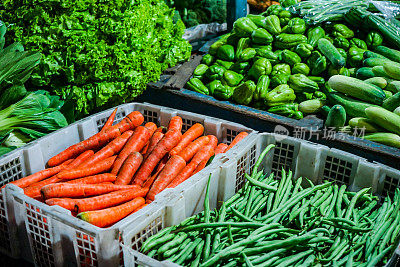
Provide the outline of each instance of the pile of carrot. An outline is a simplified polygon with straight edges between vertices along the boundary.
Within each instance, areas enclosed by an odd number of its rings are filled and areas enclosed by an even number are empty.
[[[72,215],[99,227],[108,227],[152,202],[157,194],[167,188],[173,188],[204,168],[214,155],[226,152],[249,134],[242,132],[237,135],[230,145],[219,143],[217,137],[213,135],[204,135],[204,126],[198,123],[195,124],[182,134],[182,117],[176,116],[170,120],[168,127],[158,127],[152,122],[146,123],[143,127],[144,117],[140,112],[135,111],[129,114],[120,122],[113,125],[117,109],[115,109],[100,132],[85,140],[69,147],[49,160],[47,169],[38,172],[10,183],[23,188],[26,195],[50,205],[58,205],[71,211]]]

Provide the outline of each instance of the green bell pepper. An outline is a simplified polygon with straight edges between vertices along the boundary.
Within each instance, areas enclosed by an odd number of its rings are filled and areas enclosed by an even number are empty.
[[[268,92],[270,81],[269,77],[266,75],[262,75],[258,80],[255,92],[254,91],[253,98],[256,102],[257,101],[265,99]]]
[[[254,22],[249,18],[245,17],[243,17],[236,20],[233,25],[233,34],[234,34],[239,37],[250,37],[254,30],[255,30],[258,28]]]
[[[268,59],[272,65],[274,65],[278,63],[279,61],[278,57],[275,53],[268,49],[263,48],[260,48],[256,49],[257,56]]]
[[[323,77],[313,76],[308,76],[309,79],[315,82],[320,86],[324,86],[325,84],[325,79]]]
[[[280,12],[278,16],[280,21],[280,26],[282,27],[283,25],[283,27],[287,25],[290,20],[292,19],[292,15],[290,11],[286,10],[284,10]]]
[[[211,45],[209,49],[209,55],[210,53],[213,57],[214,56],[216,55],[219,48],[224,45],[227,44],[227,39],[229,38],[230,34],[226,34],[226,35],[221,36],[221,38]]]
[[[265,58],[260,58],[253,64],[248,73],[248,76],[253,78],[254,80],[258,80],[261,75],[268,75],[271,73],[272,67],[272,66],[269,60]]]
[[[284,50],[275,50],[274,53],[277,57],[279,61],[282,60],[281,55],[283,51]]]
[[[338,37],[343,37],[347,39],[355,37],[354,36],[354,32],[345,25],[343,24],[335,24],[334,26],[333,24],[332,32],[333,36]]]
[[[373,49],[382,44],[383,42],[383,38],[381,34],[379,32],[375,31],[372,31],[367,34],[366,40],[365,40],[368,47]]]
[[[281,31],[280,19],[279,18],[277,15],[270,15],[265,18],[265,24],[264,28],[270,33],[273,35],[278,35]]]
[[[350,46],[350,42],[345,38],[341,37],[338,37],[334,39],[333,43],[336,48],[341,48],[347,51],[348,50]]]
[[[341,48],[337,48],[338,51],[343,57],[346,61],[347,63],[347,54],[345,50]]]
[[[207,89],[208,88],[210,95],[214,95],[214,93],[217,87],[224,86],[220,80],[215,80],[211,82],[206,85]]]
[[[253,95],[256,89],[256,86],[254,82],[250,80],[249,80],[236,87],[234,90],[233,96],[232,97],[235,102],[239,104],[246,105],[250,104],[251,100],[252,102]]]
[[[353,46],[352,48],[351,46],[348,52],[347,60],[348,64],[352,67],[357,67],[361,65],[364,58],[363,57],[365,50],[361,49],[357,47]]]
[[[209,80],[211,81],[216,80],[220,80],[223,76],[223,75],[226,70],[225,68],[215,64],[211,66],[210,66],[206,72],[204,76]]]
[[[259,29],[254,30],[251,36],[252,43],[259,44],[263,44],[263,45],[272,43],[273,39],[273,37],[266,29],[262,28],[257,28]]]
[[[245,74],[251,66],[252,65],[248,62],[237,62],[233,64],[230,69],[231,70],[237,73],[241,74]]]
[[[281,5],[272,5],[268,7],[266,11],[261,14],[261,15],[265,16],[274,15],[279,15],[280,12],[284,10],[283,9]]]
[[[282,52],[281,56],[283,61],[288,64],[292,67],[297,63],[300,63],[301,61],[301,60],[300,56],[296,54],[296,53],[286,49]]]
[[[325,37],[325,31],[322,27],[318,26],[317,27],[309,29],[307,33],[307,43],[311,45],[314,49],[317,46],[318,40]]]
[[[244,49],[240,55],[239,54],[238,60],[242,62],[246,61],[250,61],[251,60],[255,57],[257,53],[255,49],[253,48],[247,48],[245,49]]]
[[[203,76],[205,74],[209,67],[207,65],[203,64],[199,64],[194,71],[193,75],[198,77],[198,78]]]
[[[275,49],[289,49],[296,46],[301,43],[306,43],[307,41],[307,37],[303,35],[299,34],[295,34],[281,33],[276,38],[276,39],[274,43]]]
[[[364,50],[367,50],[367,46],[366,42],[363,41],[363,40],[356,38],[352,38],[350,41],[350,47],[353,46],[357,47]]]
[[[254,24],[258,27],[263,28],[265,28],[265,17],[260,15],[249,14],[248,13],[247,18],[251,19]]]
[[[271,107],[275,106],[284,105],[282,104],[292,103],[296,98],[296,96],[293,90],[287,84],[283,84],[278,86],[269,92],[268,92],[266,97],[264,101],[266,105]]]
[[[298,54],[301,58],[305,59],[309,57],[311,54],[313,50],[313,48],[310,44],[306,43],[303,43],[298,45],[294,48],[294,52]]]
[[[223,78],[227,85],[233,87],[238,85],[243,80],[244,76],[240,74],[230,70],[224,71]]]
[[[214,60],[214,58],[211,54],[207,54],[205,55],[204,55],[201,62],[206,65],[209,66],[211,66]]]
[[[310,69],[307,64],[303,63],[297,63],[293,66],[292,70],[292,74],[302,74],[307,76],[310,72]]]
[[[294,74],[289,77],[288,85],[297,93],[314,93],[315,91],[319,89],[318,84],[310,79],[306,76],[302,74]]]
[[[300,2],[300,0],[280,0],[279,3],[280,1],[281,6],[285,8],[296,4]]]
[[[325,101],[327,98],[325,93],[324,95],[324,93],[320,91],[317,91],[313,93],[313,99],[319,99]]]
[[[196,92],[207,95],[209,95],[209,90],[203,83],[200,79],[196,78],[191,78],[187,84],[186,84],[189,89]]]
[[[229,45],[223,45],[218,49],[217,53],[217,57],[222,60],[227,61],[233,61],[235,58],[235,51],[233,46]]]
[[[239,39],[236,50],[235,57],[237,59],[238,59],[243,50],[249,47],[250,47],[251,39],[249,38],[242,38],[240,39]]]
[[[284,74],[289,75],[291,74],[291,70],[290,65],[283,63],[279,63],[281,64],[275,64],[277,65],[273,66],[271,74],[274,76],[280,74]]]
[[[285,117],[300,119],[304,117],[300,111],[300,117],[298,113],[299,112],[297,103],[291,103],[289,104],[285,104],[277,106],[272,107],[267,110],[269,112],[280,115],[287,116]]]
[[[216,60],[215,64],[222,67],[226,69],[230,69],[233,64],[234,64],[233,62],[220,60],[218,60],[220,59]]]
[[[278,75],[274,75],[271,77],[270,86],[272,88],[274,88],[278,86],[283,84],[287,84],[289,79],[290,75],[286,74],[276,74]]]
[[[327,61],[326,57],[322,55],[319,51],[313,51],[311,55],[308,59],[307,62],[307,64],[310,68],[312,76],[313,75],[318,75],[327,69]]]
[[[292,18],[285,27],[287,27],[287,31],[284,31],[288,33],[299,34],[304,34],[307,28],[304,20],[300,18]]]
[[[231,98],[234,92],[234,88],[226,85],[225,86],[221,84],[221,85],[214,88],[214,91],[213,96],[218,99],[225,100],[227,100]]]
[[[329,66],[328,69],[328,75],[330,76],[337,75],[350,76],[350,72],[347,68],[343,67],[339,68],[336,68],[332,66]]]

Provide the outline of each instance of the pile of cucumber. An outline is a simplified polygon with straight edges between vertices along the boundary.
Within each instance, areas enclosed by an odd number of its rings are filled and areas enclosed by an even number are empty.
[[[301,119],[308,114],[316,114],[325,120],[326,126],[352,134],[355,129],[365,129],[367,139],[395,147],[400,148],[400,134],[398,125],[400,110],[400,51],[389,48],[381,34],[376,31],[365,32],[355,29],[343,22],[324,24],[310,27],[304,20],[278,5],[273,5],[260,15],[249,15],[236,21],[231,33],[223,36],[209,48],[209,54],[204,56],[202,62],[195,70],[192,79],[187,83],[187,88],[203,94],[211,95],[220,100],[228,100],[238,104],[250,106],[295,119]],[[383,108],[387,111],[381,112],[377,107]]]
[[[356,192],[346,191],[346,185],[339,186],[329,183],[315,185],[307,179],[298,178],[295,182],[292,178],[292,172],[281,171],[279,179],[272,174],[267,175],[257,170],[263,158],[274,145],[269,145],[260,156],[250,176],[246,174],[247,180],[245,186],[241,189],[218,210],[210,210],[207,187],[204,212],[189,218],[178,225],[166,228],[150,238],[143,244],[141,251],[151,257],[161,260],[168,260],[184,266],[350,266],[370,266],[383,265],[389,260],[399,241],[400,223],[400,192],[397,188],[393,198],[386,197],[382,206],[378,205],[378,197],[371,195],[369,187]]]

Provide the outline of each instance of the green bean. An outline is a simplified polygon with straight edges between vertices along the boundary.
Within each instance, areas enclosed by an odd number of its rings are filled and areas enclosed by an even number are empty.
[[[281,257],[276,256],[274,257],[273,257],[259,265],[256,266],[258,267],[268,267],[270,266],[280,258]]]
[[[180,236],[172,235],[174,234],[169,234],[157,240],[153,240],[155,241],[150,244],[149,242],[146,249],[152,249],[152,248],[160,245],[163,244],[159,249],[163,248],[162,251],[162,253],[177,244],[176,241],[176,239],[182,240],[179,242],[182,242],[185,238],[186,240],[187,235]],[[167,247],[170,246],[172,246],[171,247]]]
[[[282,176],[276,192],[275,199],[273,204],[272,211],[276,210],[278,208],[279,200],[280,202],[282,192],[285,185],[287,176],[286,177],[286,172],[282,167]]]
[[[374,200],[370,202],[366,208],[360,211],[359,216],[362,217],[367,214],[377,205],[377,202],[378,201]]]
[[[241,253],[247,266],[252,267],[253,267],[253,265],[249,259],[246,255],[246,254],[242,252],[243,253]]]
[[[328,208],[325,214],[325,215],[329,217],[333,216],[334,210],[338,197],[339,190],[337,184],[333,185],[333,199],[332,199]]]
[[[340,243],[332,252],[328,258],[322,258],[321,257],[320,262],[325,263],[329,262],[335,259],[336,259],[337,255],[339,255],[339,253],[341,253],[343,254],[347,248],[348,240],[346,239]]]
[[[393,245],[392,245],[388,247],[380,253],[369,262],[368,263],[367,267],[373,267],[379,263],[384,257],[393,247]]]
[[[231,245],[233,245],[234,241],[233,240],[231,228],[231,225],[228,225],[227,229],[228,231],[228,238],[230,242]]]
[[[326,253],[324,256],[326,257],[330,257],[328,256],[332,255],[333,251],[340,245],[342,237],[340,236],[342,235],[339,235],[335,238],[334,242],[331,247]]]
[[[368,228],[356,227],[348,226],[344,224],[341,224],[329,221],[330,220],[321,220],[325,223],[336,227],[337,228],[354,232],[368,232],[372,230],[372,228]]]
[[[210,173],[207,183],[206,192],[204,202],[204,223],[210,223],[210,208],[209,191],[210,187],[209,189],[211,179],[211,175]],[[210,253],[211,239],[211,234],[210,229],[205,229],[206,237],[202,255],[204,260],[208,258]]]
[[[310,209],[311,214],[312,214],[314,210],[320,206],[327,198],[331,195],[333,188],[332,186],[328,187],[327,189],[321,197],[316,200],[318,201],[313,202],[312,204],[311,211]]]
[[[181,255],[175,262],[175,263],[180,265],[188,259],[188,258],[191,254],[197,247],[201,242],[202,240],[202,238],[198,238],[192,242],[191,243],[191,244],[186,246],[186,247],[182,249]]]
[[[352,221],[347,219],[341,218],[332,217],[330,218],[325,219],[322,221],[327,221],[338,222],[345,223],[349,225],[353,226],[357,225]]]
[[[218,246],[220,242],[220,235],[221,237],[220,229],[217,229],[217,233],[214,235],[214,239],[213,239],[211,252],[213,253],[216,249]],[[225,203],[222,203],[221,209],[220,213],[218,217],[218,222],[224,222],[226,215],[227,212]]]
[[[182,242],[180,242],[178,248],[181,251],[177,254],[175,254],[171,257],[166,259],[172,262],[174,262],[180,257],[181,257],[185,250],[184,250],[187,246],[190,242],[191,244],[191,239],[186,239]],[[157,252],[158,254],[162,254],[158,251]]]
[[[347,259],[346,266],[344,267],[352,267],[353,265],[354,252],[353,249],[348,257],[348,261]]]
[[[312,266],[314,262],[316,257],[314,256],[316,255],[309,255],[303,262],[300,266],[303,267]]]
[[[334,196],[335,195],[330,194],[330,196],[321,204],[319,208],[320,210],[320,214],[323,216],[325,216],[326,213],[329,208],[329,204],[331,203]]]
[[[194,251],[194,258],[195,258],[191,263],[191,267],[195,267],[199,266],[202,254],[203,247],[205,242],[206,241],[202,240],[201,241],[197,246]]]
[[[379,240],[385,232],[390,225],[392,221],[392,217],[391,220],[386,221],[372,237],[371,243],[369,245],[366,250],[366,254],[365,252],[366,258],[370,255],[372,251],[375,247]]]
[[[275,195],[274,193],[270,193],[268,197],[267,203],[265,209],[265,214],[267,214],[271,211],[273,203],[274,195]]]
[[[388,230],[384,235],[382,239],[382,241],[379,247],[379,250],[380,252],[383,251],[391,237],[394,230],[395,230],[396,226],[398,226],[400,221],[400,213],[398,212],[397,211],[397,215],[394,221],[391,225]]]
[[[255,216],[254,215],[261,211],[266,205],[267,200],[270,194],[267,195],[262,198],[261,199],[258,204],[254,207],[252,212],[251,212],[249,217],[251,218]]]
[[[273,192],[277,191],[277,188],[264,183],[258,181],[252,178],[247,174],[245,174],[246,179],[254,186],[256,186],[266,190],[275,191]]]
[[[255,164],[253,168],[252,175],[253,176],[254,176],[262,162],[264,158],[271,149],[275,147],[275,145],[273,144],[271,144],[267,146],[260,155]]]
[[[178,245],[177,247],[175,247],[164,252],[163,255],[164,258],[169,258],[173,256],[179,249]]]
[[[342,215],[342,210],[341,206],[343,198],[344,193],[346,189],[346,186],[344,185],[342,185],[339,190],[338,197],[338,201],[336,203],[336,217],[341,217]]]
[[[254,196],[256,189],[256,187],[254,186],[252,186],[250,190],[250,192],[247,201],[245,209],[245,211],[244,215],[247,216],[248,216],[249,212],[250,212],[250,208],[253,202]],[[253,172],[255,176],[250,177],[251,181],[253,179],[255,180],[252,182],[258,182],[261,184],[262,184],[269,187],[269,185],[260,182],[258,180],[262,175],[262,171],[256,174],[254,172],[255,169],[253,169]],[[249,182],[253,185],[252,183],[249,179]]]
[[[293,193],[293,195],[297,194],[300,189],[302,189],[301,186],[302,181],[302,177],[299,177],[296,181],[295,187],[294,187],[292,195]]]
[[[152,257],[156,255],[157,251],[157,249],[153,249],[155,250],[151,250],[147,255],[148,257]]]
[[[287,249],[283,248],[282,248],[270,252],[262,256],[257,257],[252,263],[255,264],[261,263],[273,257],[281,254],[287,251]]]
[[[351,215],[355,205],[359,197],[364,194],[371,189],[369,188],[364,188],[356,193],[352,199],[347,210],[345,215],[345,219],[349,219]]]
[[[282,191],[283,193],[282,198],[279,200],[278,207],[282,206],[282,204],[286,202],[288,198],[291,193],[292,186],[292,182],[291,177],[292,177],[292,173],[293,172],[289,171],[286,184]]]
[[[302,252],[288,257],[281,260],[281,261],[279,264],[277,263],[279,262],[275,263],[279,265],[276,266],[281,267],[289,266],[294,263],[295,263],[299,260],[306,256],[307,256],[313,252],[313,250],[309,250]]]

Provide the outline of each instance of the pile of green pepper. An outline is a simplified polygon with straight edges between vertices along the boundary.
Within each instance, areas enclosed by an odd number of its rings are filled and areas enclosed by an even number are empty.
[[[218,210],[210,210],[208,197],[209,193],[207,185],[204,212],[185,220],[179,225],[166,228],[146,241],[143,245],[141,251],[159,260],[167,260],[185,266],[329,266],[380,266],[389,260],[399,241],[400,223],[400,189],[395,189],[394,199],[387,197],[380,208],[378,204],[378,198],[369,193],[370,188],[365,188],[357,192],[346,191],[346,185],[339,186],[330,182],[315,185],[307,179],[293,179],[291,171],[287,172],[282,170],[280,179],[274,178],[274,174],[268,175],[258,170],[263,158],[274,145],[269,145],[260,156],[250,176],[246,174],[247,182],[241,189]],[[302,182],[309,184],[303,189]]]
[[[382,44],[382,37],[376,32],[372,32],[366,35],[365,40],[354,38],[355,32],[345,25],[340,23],[327,26],[308,27],[303,19],[294,16],[287,10],[278,5],[273,5],[260,15],[249,15],[236,21],[231,33],[223,36],[210,47],[209,53],[204,56],[200,65],[195,69],[193,77],[187,84],[187,88],[200,93],[213,96],[221,100],[230,100],[242,105],[246,105],[292,118],[299,119],[308,114],[315,114],[321,112],[326,102],[326,96],[325,79],[336,74],[351,76],[355,75],[356,67],[360,66],[364,58],[364,53],[367,48],[372,48]],[[346,61],[345,65],[334,64],[318,47],[318,42],[321,38],[325,38],[337,47],[340,53]]]

